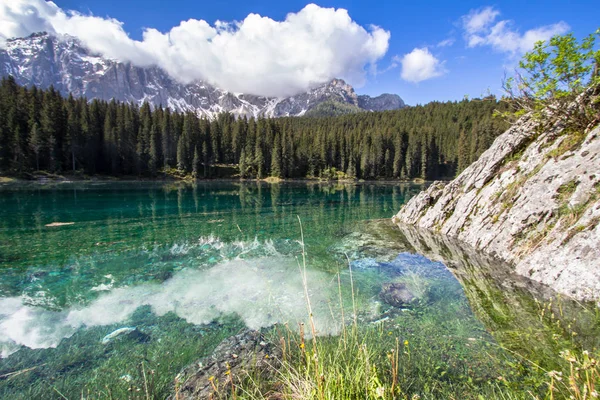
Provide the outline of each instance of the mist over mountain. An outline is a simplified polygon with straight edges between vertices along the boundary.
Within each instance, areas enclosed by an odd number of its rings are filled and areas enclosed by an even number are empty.
[[[276,98],[229,92],[203,81],[198,81],[188,84],[180,83],[159,67],[140,67],[105,57],[90,51],[75,37],[53,35],[44,32],[33,34],[27,37],[8,40],[5,49],[0,50],[0,76],[13,76],[20,85],[35,85],[43,89],[53,86],[64,95],[72,94],[77,97],[85,97],[89,99],[115,100],[140,104],[147,102],[156,107],[160,106],[183,112],[191,111],[210,118],[222,112],[230,112],[238,116],[270,117],[301,116],[323,102],[335,102],[355,106],[357,110],[378,111],[397,109],[406,107],[399,95],[385,94],[375,97],[356,94],[353,87],[340,79],[335,79],[305,92],[290,97]]]

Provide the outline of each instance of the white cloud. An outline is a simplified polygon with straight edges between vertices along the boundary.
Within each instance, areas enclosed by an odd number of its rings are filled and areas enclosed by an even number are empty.
[[[491,7],[484,8],[470,11],[470,13],[462,17],[462,26],[464,30],[464,34],[468,47],[485,46],[490,46],[497,51],[511,54],[513,56],[517,56],[531,50],[537,41],[545,41],[558,34],[563,34],[570,29],[569,25],[562,21],[554,24],[531,29],[522,34],[517,30],[513,28],[513,21],[507,20],[496,21],[501,12]]]
[[[474,34],[479,32],[487,27],[496,19],[500,12],[491,7],[487,7],[477,10],[471,10],[469,14],[463,17],[463,26],[467,33]]]
[[[203,79],[230,91],[273,96],[284,96],[296,93],[336,77],[344,78],[358,87],[364,83],[366,71],[387,53],[390,33],[377,26],[371,26],[366,29],[353,21],[344,9],[323,8],[311,3],[297,13],[289,13],[283,21],[278,21],[252,13],[239,23],[218,21],[213,25],[201,20],[190,19],[164,33],[152,28],[145,30],[141,41],[131,39],[120,21],[60,9],[56,4],[42,0],[0,0],[0,48],[8,38],[25,36],[31,33],[44,30],[52,33],[76,36],[91,50],[112,58],[142,66],[158,65],[180,81],[187,82]]]
[[[452,46],[455,42],[455,38],[451,38],[453,37],[443,40],[436,45],[436,47],[445,47]]]
[[[416,83],[443,75],[447,72],[444,67],[444,62],[440,62],[426,47],[423,48],[416,48],[411,52],[401,57],[396,57],[395,60],[401,63],[402,67],[401,76],[403,80]]]

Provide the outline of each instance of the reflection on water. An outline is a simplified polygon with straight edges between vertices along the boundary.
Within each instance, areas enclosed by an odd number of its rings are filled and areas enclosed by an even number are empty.
[[[387,221],[374,224],[374,228],[387,238],[390,233],[401,246],[410,251],[444,263],[460,283],[472,309],[477,317],[502,345],[519,355],[523,359],[542,365],[547,370],[555,369],[561,351],[573,347],[580,347],[586,349],[597,349],[600,345],[600,328],[595,304],[586,305],[559,295],[548,287],[515,274],[511,266],[493,257],[477,251],[471,247],[454,239],[401,224],[393,230]],[[551,318],[543,318],[546,313]]]
[[[157,391],[163,397],[167,394],[173,377],[182,367],[211,351],[220,340],[246,326],[257,330],[277,323],[293,330],[308,318],[301,266],[302,254],[298,216],[303,220],[307,259],[306,280],[318,335],[332,335],[355,317],[362,324],[378,324],[384,321],[389,333],[444,350],[442,355],[461,361],[477,381],[502,373],[502,366],[492,361],[507,356],[495,341],[525,355],[537,354],[541,360],[556,353],[544,345],[549,334],[539,320],[539,304],[552,293],[508,273],[510,268],[448,240],[407,228],[395,229],[388,220],[407,199],[423,187],[412,185],[344,185],[237,183],[212,182],[194,185],[134,183],[62,184],[54,186],[6,186],[0,189],[0,352],[0,375],[23,370],[31,371],[0,382],[0,398],[45,398],[56,389],[68,397],[79,397],[83,388],[95,392],[110,386],[115,397],[129,397],[127,385],[119,383],[122,376],[140,376],[139,362],[148,363],[162,380]],[[125,337],[103,345],[104,336],[120,329],[135,327],[145,339],[134,341]],[[577,340],[592,342],[597,339],[582,313],[569,327],[582,332]],[[561,318],[571,318],[579,312],[570,302],[561,311]],[[47,227],[54,222],[73,224]],[[469,363],[480,366],[473,372]]]

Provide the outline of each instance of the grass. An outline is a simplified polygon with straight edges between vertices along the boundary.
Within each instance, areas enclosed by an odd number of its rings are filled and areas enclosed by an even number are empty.
[[[586,137],[585,131],[578,130],[569,132],[565,129],[565,133],[563,135],[563,139],[556,148],[549,152],[548,155],[549,158],[559,159],[567,152],[575,150],[582,144]]]
[[[62,342],[57,350],[49,349],[17,352],[0,363],[0,398],[5,399],[105,399],[163,399],[172,393],[173,379],[182,368],[208,354],[225,338],[237,333],[244,325],[235,318],[222,322],[224,327],[199,328],[171,314],[160,317],[154,316],[148,307],[143,307],[134,314],[131,322],[141,330],[148,333],[151,339],[147,344],[121,340],[107,346],[99,344],[102,337],[115,327],[89,328]]]
[[[233,397],[256,400],[279,399],[537,399],[591,399],[597,397],[596,387],[600,385],[600,368],[597,361],[599,355],[579,348],[574,339],[576,335],[571,326],[561,322],[566,319],[560,301],[556,304],[539,304],[539,320],[543,328],[541,332],[532,331],[531,343],[537,343],[529,354],[535,355],[537,346],[546,344],[538,338],[552,337],[548,347],[562,351],[550,351],[550,357],[530,359],[499,345],[484,331],[474,335],[471,327],[464,325],[460,305],[444,304],[427,314],[422,310],[374,325],[360,326],[356,323],[356,310],[349,326],[344,324],[340,335],[333,337],[312,337],[308,346],[303,327],[297,332],[286,326],[271,333],[273,341],[280,341],[284,350],[283,362],[276,382],[258,384],[255,379],[246,380]],[[312,333],[316,330],[313,324],[307,285],[304,279],[305,290]],[[443,323],[436,313],[450,317]],[[304,258],[300,266],[301,273],[306,267]],[[343,319],[343,303],[340,295],[340,305]],[[597,312],[595,318],[597,324],[600,320]],[[514,332],[517,338],[521,333]]]
[[[463,290],[442,285],[431,285],[427,301],[408,310],[389,314],[389,318],[375,323],[362,323],[350,269],[350,298],[342,295],[341,282],[339,304],[331,304],[332,314],[337,315],[342,329],[337,336],[317,337],[310,300],[310,283],[306,279],[307,262],[303,233],[301,242],[302,253],[298,261],[306,301],[308,322],[306,326],[279,325],[266,333],[273,343],[279,343],[283,350],[282,364],[272,382],[262,379],[251,371],[229,390],[214,397],[255,400],[294,399],[550,399],[590,399],[600,383],[597,348],[589,347],[588,353],[579,345],[560,303],[538,304],[537,314],[541,328],[528,330],[519,325],[499,334],[502,340],[497,341],[479,324],[474,324],[469,304],[465,301],[451,301],[448,291]],[[95,328],[78,334],[64,343],[54,359],[43,356],[54,350],[31,351],[10,360],[10,365],[0,365],[0,398],[113,399],[163,399],[174,390],[173,378],[181,368],[207,354],[225,337],[236,333],[242,323],[234,321],[226,331],[205,331],[201,336],[194,326],[169,315],[160,318],[137,314],[131,323],[159,339],[146,344],[115,343],[113,347],[85,347],[86,343],[99,341],[108,329]],[[500,312],[493,314],[494,303],[483,305],[494,318],[494,322],[485,326],[492,331],[507,318]],[[596,313],[593,322],[600,325],[600,316]],[[491,293],[481,293],[482,298],[491,297]],[[150,310],[140,310],[135,314],[150,313]],[[349,312],[344,302],[352,304]],[[512,340],[519,344],[507,345]]]
[[[561,203],[569,200],[579,184],[580,183],[576,180],[572,180],[560,186],[557,190],[558,196],[559,196],[559,200]]]
[[[455,321],[457,331],[443,340],[439,340],[440,327],[435,325],[433,318],[415,321],[413,332],[407,329],[391,331],[385,323],[363,327],[351,324],[338,337],[323,337],[311,339],[312,346],[303,334],[284,328],[272,333],[273,340],[279,339],[286,351],[276,382],[260,382],[249,378],[236,392],[236,398],[253,400],[280,399],[525,399],[590,399],[600,383],[600,370],[597,363],[598,356],[586,351],[570,349],[561,335],[556,336],[556,345],[564,349],[557,354],[550,369],[499,346],[486,336],[466,337],[460,334],[460,321]],[[555,316],[539,314],[558,329]]]
[[[558,190],[559,207],[558,208],[558,216],[566,221],[567,224],[572,225],[576,223],[588,209],[593,204],[600,198],[600,184],[596,184],[589,198],[583,203],[578,204],[574,206],[570,205],[569,201],[579,182],[572,181],[562,185]],[[576,228],[581,231],[589,227],[585,226],[580,229],[577,227],[571,229],[569,236],[569,240],[573,235],[577,233]],[[595,223],[589,226],[594,227]]]

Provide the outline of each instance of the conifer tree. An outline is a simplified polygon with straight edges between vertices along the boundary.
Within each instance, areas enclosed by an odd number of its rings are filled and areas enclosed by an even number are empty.
[[[209,173],[210,165],[210,159],[208,145],[206,139],[202,144],[203,163],[203,167],[204,171],[203,171],[205,179],[209,177],[210,171]]]
[[[184,172],[187,171],[186,153],[184,136],[182,135],[179,140],[177,146],[177,167],[180,172]]]
[[[230,114],[222,114],[209,121],[190,112],[184,114],[159,107],[153,111],[147,103],[139,107],[135,104],[69,98],[65,99],[54,89],[43,90],[21,87],[9,78],[0,80],[0,170],[50,169],[59,172],[79,169],[88,174],[96,173],[153,175],[161,168],[177,167],[182,172],[192,172],[196,150],[207,177],[222,163],[237,164],[242,177],[278,176],[288,178],[313,177],[321,173],[333,179],[332,168],[363,179],[395,178],[410,179],[423,176],[430,180],[451,176],[465,168],[491,145],[496,136],[504,130],[506,123],[490,119],[495,108],[502,110],[503,104],[492,98],[475,101],[436,103],[383,113],[363,113],[329,118],[283,118],[275,119],[235,118]]]
[[[244,149],[242,149],[238,166],[240,178],[246,178],[247,171],[246,158],[246,154]]]
[[[200,160],[200,158],[197,147],[194,149],[194,153],[192,165],[192,174],[194,178],[197,178],[198,176]]]
[[[150,142],[149,153],[149,170],[152,176],[156,175],[159,164],[160,157],[159,154],[159,135],[158,126],[154,123],[151,128]]]
[[[271,176],[278,178],[282,176],[281,144],[280,135],[276,135],[274,141],[272,156],[271,163]]]

